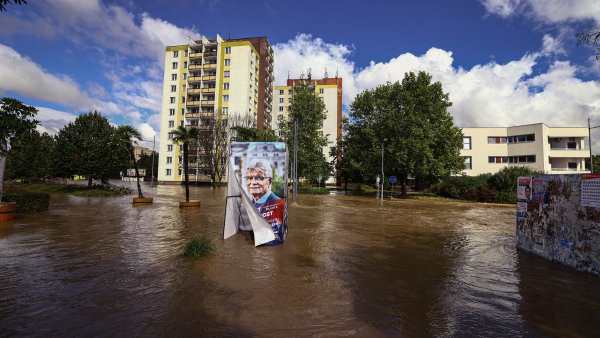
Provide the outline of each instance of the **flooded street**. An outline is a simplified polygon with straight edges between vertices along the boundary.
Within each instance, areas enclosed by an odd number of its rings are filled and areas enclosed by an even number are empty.
[[[596,336],[600,327],[600,278],[555,264],[533,255],[515,250],[515,207],[455,202],[416,200],[377,201],[373,198],[340,194],[324,196],[299,195],[299,204],[289,208],[289,235],[285,245],[255,248],[250,240],[239,234],[225,241],[221,240],[226,188],[191,187],[191,199],[203,201],[200,210],[180,210],[177,203],[184,198],[183,186],[144,187],[145,194],[155,199],[152,206],[131,206],[132,195],[115,198],[89,198],[53,195],[51,210],[17,217],[16,221],[0,224],[0,336],[22,335],[117,336],[346,336]],[[218,253],[194,261],[180,257],[186,243],[200,233],[213,240]]]

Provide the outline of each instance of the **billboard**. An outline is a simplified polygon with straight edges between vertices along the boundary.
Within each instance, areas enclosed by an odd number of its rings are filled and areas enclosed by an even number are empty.
[[[135,169],[127,169],[127,176],[132,177],[136,177]],[[145,169],[138,169],[138,170],[140,177],[144,177],[145,175]]]
[[[226,207],[223,235],[224,239],[229,238],[240,230],[253,232],[255,246],[264,245],[275,245],[284,243],[287,232],[287,172],[288,156],[286,144],[282,142],[231,142],[231,154],[228,167],[228,179]]]

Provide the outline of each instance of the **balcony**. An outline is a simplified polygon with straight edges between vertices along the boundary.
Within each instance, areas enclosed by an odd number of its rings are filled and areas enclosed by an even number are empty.
[[[205,69],[216,69],[216,63],[208,63],[204,64],[202,68]]]
[[[193,94],[199,94],[201,91],[201,89],[197,88],[189,88],[187,91],[187,93],[188,95]]]
[[[215,51],[207,51],[203,53],[205,58],[215,58],[217,56],[217,52]]]
[[[204,93],[215,93],[215,88],[202,88],[201,92]]]
[[[549,155],[554,158],[585,158],[589,157],[589,149],[581,148],[579,149],[575,148],[563,148],[551,147]]]
[[[189,56],[190,59],[200,58],[204,55],[203,54],[202,52],[192,52],[194,53],[190,53]]]
[[[194,118],[198,118],[200,117],[200,113],[189,113],[189,112],[185,114],[186,119]]]
[[[200,105],[201,100],[196,100],[194,101],[187,101],[186,104],[186,108],[198,108]]]
[[[216,76],[214,75],[204,75],[206,76],[202,76],[202,80],[205,81],[216,81]]]
[[[200,112],[200,117],[203,118],[213,118],[214,116],[214,112],[202,112],[201,114]]]
[[[202,100],[200,101],[202,106],[214,106],[215,102],[214,100]]]
[[[200,70],[202,69],[202,65],[200,64],[190,64],[188,67],[189,70]]]
[[[199,76],[192,76],[187,78],[188,83],[196,83],[201,81],[201,77]]]

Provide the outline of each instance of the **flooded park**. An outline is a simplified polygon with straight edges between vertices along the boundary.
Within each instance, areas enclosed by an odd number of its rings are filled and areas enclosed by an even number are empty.
[[[191,187],[191,199],[203,201],[201,209],[181,210],[177,207],[184,195],[182,186],[144,186],[145,194],[155,199],[152,205],[132,206],[132,195],[113,198],[95,198],[53,195],[50,210],[18,216],[14,221],[0,224],[0,336],[116,336],[370,336],[596,336],[600,327],[600,279],[515,249],[515,206],[431,200],[377,200],[373,197],[338,194],[324,195],[299,195],[298,204],[289,207],[289,234],[285,245],[255,248],[251,240],[240,234],[222,241],[226,188]],[[180,257],[187,242],[197,235],[205,235],[217,245],[217,253],[196,260]]]

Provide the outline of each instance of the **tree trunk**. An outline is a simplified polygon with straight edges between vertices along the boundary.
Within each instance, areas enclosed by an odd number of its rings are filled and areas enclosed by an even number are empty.
[[[402,174],[401,177],[402,182],[401,192],[401,196],[402,198],[406,198],[406,190],[407,174]]]
[[[186,202],[189,202],[189,187],[188,166],[188,142],[184,142],[183,147],[183,152],[184,152],[183,156],[184,166],[183,164],[184,169],[186,194]]]
[[[3,194],[4,184],[4,175],[6,166],[7,156],[7,141],[5,138],[1,138],[3,139],[0,139],[0,202],[1,204]]]
[[[140,198],[144,198],[141,188],[140,184],[139,173],[136,159],[134,154],[133,147],[128,147],[130,152],[131,157],[133,162],[136,176],[137,180],[137,184],[138,196]]]
[[[92,186],[92,176],[90,175],[88,179],[88,188],[91,188]]]

